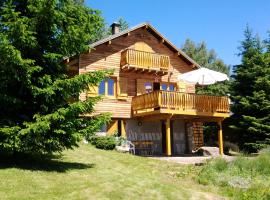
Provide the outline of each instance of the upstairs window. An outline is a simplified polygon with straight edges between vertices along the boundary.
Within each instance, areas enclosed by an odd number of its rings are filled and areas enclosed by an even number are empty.
[[[100,82],[98,90],[98,94],[101,95],[105,95],[105,80],[101,81],[103,82]]]
[[[108,86],[108,90],[107,94],[110,96],[114,96],[115,94],[115,80],[113,79],[109,79],[107,80],[108,84],[107,82]]]
[[[175,90],[175,86],[173,84],[169,84],[169,91],[174,91]]]
[[[167,89],[167,84],[163,83],[161,85],[161,90],[162,90],[166,91]]]
[[[175,85],[171,83],[162,83],[161,86],[161,90],[166,91],[175,91]]]
[[[152,92],[153,90],[152,86],[153,88],[152,84],[153,83],[147,82],[144,84],[145,88],[145,92],[148,93]]]
[[[116,82],[114,78],[109,78],[100,82],[98,89],[98,93],[99,95],[112,96],[116,96]]]

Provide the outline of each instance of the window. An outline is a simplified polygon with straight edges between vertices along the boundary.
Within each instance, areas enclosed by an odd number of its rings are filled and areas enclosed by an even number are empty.
[[[101,82],[100,83],[98,89],[98,94],[100,95],[111,96],[115,96],[116,94],[115,95],[116,91],[115,93],[116,87],[116,83],[115,79],[111,78],[107,78],[109,79],[104,80]]]
[[[174,91],[175,90],[175,86],[173,84],[169,84],[169,91]]]
[[[167,89],[167,84],[163,83],[161,85],[161,90],[162,90],[166,91]]]
[[[115,94],[115,83],[114,79],[108,79],[108,95],[110,96],[114,96]]]
[[[105,95],[105,82],[104,80],[101,82],[100,83],[98,91],[98,94],[101,95]]]
[[[146,93],[148,93],[152,92],[152,83],[148,82],[147,82],[143,85],[145,85],[145,89]]]
[[[161,86],[161,90],[166,91],[175,91],[175,85],[173,84],[166,83],[162,83]]]

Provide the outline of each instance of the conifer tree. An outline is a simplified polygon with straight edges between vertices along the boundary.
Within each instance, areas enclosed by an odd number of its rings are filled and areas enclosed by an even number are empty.
[[[269,48],[265,48],[269,45],[269,41],[264,43],[258,37],[253,35],[251,30],[248,26],[244,33],[245,39],[241,42],[240,53],[242,57],[241,64],[236,66],[234,70],[233,81],[231,87],[233,104],[232,106],[233,118],[232,116],[233,125],[231,126],[236,133],[240,136],[241,140],[239,140],[240,145],[250,152],[255,152],[264,147],[270,144],[270,53]]]
[[[74,148],[80,140],[99,129],[102,124],[110,119],[108,115],[101,115],[90,120],[79,116],[85,113],[92,113],[94,105],[99,98],[89,98],[83,102],[76,101],[71,103],[70,99],[78,99],[79,93],[87,89],[88,85],[96,85],[110,73],[101,71],[75,76],[71,79],[66,75],[67,67],[62,61],[64,57],[75,56],[89,49],[89,44],[99,38],[104,22],[99,11],[86,7],[81,0],[3,0],[0,4],[0,98],[0,151],[11,153],[17,152],[30,153],[46,153],[59,152],[67,148]]]

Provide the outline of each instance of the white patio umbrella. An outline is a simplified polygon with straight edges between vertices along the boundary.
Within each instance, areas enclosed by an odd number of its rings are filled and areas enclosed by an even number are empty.
[[[191,83],[202,85],[209,85],[222,81],[229,80],[229,78],[226,74],[218,72],[203,67],[196,70],[179,75],[178,79],[181,80]]]

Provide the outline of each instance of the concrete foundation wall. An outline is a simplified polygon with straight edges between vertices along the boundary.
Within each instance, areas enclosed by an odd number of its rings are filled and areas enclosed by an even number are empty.
[[[146,121],[141,122],[137,120],[126,120],[126,124],[125,128],[126,128],[127,139],[133,142],[136,141],[152,141],[153,143],[153,154],[156,155],[161,155],[162,153],[162,141],[161,126],[161,122],[157,121],[153,122],[144,122]]]
[[[194,148],[193,131],[193,127],[192,123],[188,123],[187,125],[186,123],[186,128],[188,140],[187,139],[188,143],[188,146],[187,153],[192,153],[192,149]]]
[[[126,120],[125,123],[125,127],[126,131],[127,139],[133,142],[148,141],[152,141],[152,151],[153,155],[162,155],[162,130],[161,121],[147,121],[149,122],[134,120]],[[185,132],[185,124],[183,120],[173,120],[172,122],[171,120],[172,126],[172,149],[173,155],[178,155],[185,154],[187,151],[189,138],[187,138],[187,134]]]
[[[172,129],[173,135],[173,139],[172,143],[173,147],[173,153],[174,155],[185,154],[186,152],[187,145],[185,144],[187,143],[186,140],[185,128],[185,124],[183,120],[173,120],[173,131]]]

